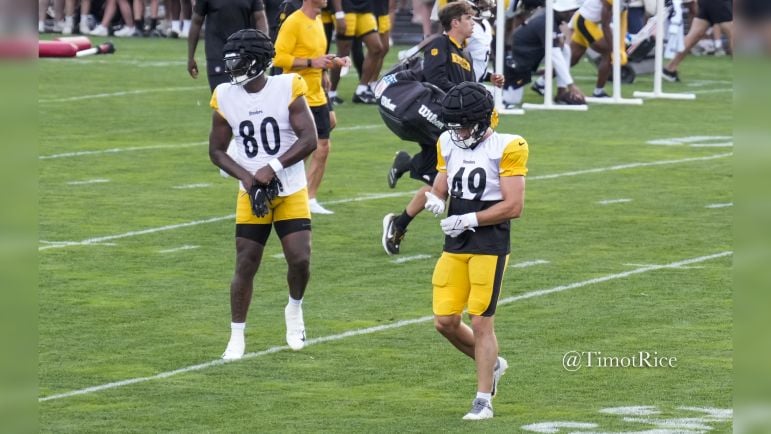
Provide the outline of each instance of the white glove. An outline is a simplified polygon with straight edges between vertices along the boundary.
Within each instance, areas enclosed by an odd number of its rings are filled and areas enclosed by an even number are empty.
[[[445,202],[441,199],[429,191],[426,191],[425,194],[427,201],[424,207],[427,210],[431,212],[436,216],[444,213],[445,209]]]
[[[461,215],[454,215],[444,219],[440,222],[443,232],[453,238],[457,237],[463,232],[467,230],[475,231],[473,228],[478,226],[478,223],[476,213],[469,213]]]

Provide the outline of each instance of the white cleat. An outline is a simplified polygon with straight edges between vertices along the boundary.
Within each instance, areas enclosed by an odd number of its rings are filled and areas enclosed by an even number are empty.
[[[227,361],[238,360],[242,358],[244,354],[245,350],[245,343],[243,339],[233,339],[231,338],[225,351],[222,356],[222,359]]]
[[[498,384],[501,378],[505,373],[508,367],[508,362],[503,357],[498,357],[494,370],[493,374],[492,391],[491,393],[493,397],[496,395],[497,389]]]
[[[303,317],[302,307],[289,304],[285,307],[285,319],[287,331],[286,334],[286,342],[291,349],[296,351],[300,350],[304,347],[306,339]]]
[[[318,201],[314,198],[309,200],[309,207],[312,214],[320,214],[329,215],[334,214],[334,212],[325,208],[317,202]]]
[[[466,420],[478,420],[491,419],[494,415],[491,403],[484,399],[480,399],[478,398],[473,401],[471,410],[461,419]]]

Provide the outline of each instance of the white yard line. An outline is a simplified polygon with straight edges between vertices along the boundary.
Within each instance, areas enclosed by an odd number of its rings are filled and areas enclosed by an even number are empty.
[[[202,89],[202,86],[187,86],[185,87],[157,88],[149,89],[141,89],[126,91],[75,96],[73,97],[56,98],[52,99],[40,99],[38,102],[42,104],[47,103],[67,102],[106,98],[117,97],[132,95],[137,95],[149,93],[187,91],[191,90]]]
[[[432,257],[431,255],[423,254],[418,254],[420,255],[407,256],[401,257],[397,259],[391,261],[392,263],[399,264],[411,261],[424,259],[428,259]]]
[[[171,187],[174,189],[187,189],[204,188],[209,187],[213,184],[207,183],[193,183],[195,184],[190,184],[175,186]]]
[[[674,269],[686,265],[708,261],[725,257],[732,255],[733,251],[725,251],[719,253],[687,259],[666,264],[646,266],[625,272],[612,274],[551,288],[533,291],[499,300],[499,306],[519,301],[565,291],[591,285],[628,277],[639,274],[665,269]],[[74,396],[90,394],[96,392],[169,377],[189,372],[202,370],[232,362],[226,362],[220,359],[207,362],[157,374],[151,376],[134,378],[42,397],[37,400],[41,402],[66,398]],[[383,331],[401,328],[410,325],[428,322],[433,320],[433,316],[424,316],[419,318],[398,321],[393,323],[360,329],[353,329],[342,333],[309,339],[305,343],[306,347],[326,342],[337,341],[351,337],[376,333]],[[283,351],[289,350],[289,346],[275,346],[262,351],[245,354],[242,360],[255,358]]]
[[[733,92],[734,88],[719,88],[717,89],[712,89],[694,90],[690,92],[692,93],[699,94],[720,93]]]
[[[178,247],[169,249],[161,250],[160,249],[159,253],[172,253],[180,251],[189,250],[200,248],[200,246],[196,245],[185,245]]]
[[[74,181],[67,182],[67,185],[84,185],[102,183],[106,183],[111,182],[107,179],[90,179],[92,180]]]
[[[38,158],[41,160],[74,157],[95,155],[117,153],[163,149],[178,149],[204,145],[209,142],[204,141],[191,143],[175,144],[154,145],[138,147],[114,148],[101,150],[77,151],[55,154],[39,156]]]
[[[637,168],[712,160],[732,156],[734,153],[724,153],[702,157],[698,157],[674,160],[666,160],[647,162],[631,163],[607,167],[545,175],[529,176],[528,180],[541,180],[600,173]],[[159,232],[214,222],[235,218],[233,214],[230,215],[160,227],[107,236],[92,238],[80,241],[66,241],[52,242],[52,244],[38,247],[39,251],[49,249],[83,245],[92,245],[116,239]],[[397,193],[375,194],[370,194],[358,197],[336,200],[325,202],[327,205],[348,203],[387,198],[409,196],[415,195],[415,191]]]
[[[597,173],[646,167],[694,162],[701,161],[705,161],[729,157],[734,154],[730,152],[728,153],[715,154],[702,157],[696,157],[673,160],[665,160],[646,162],[630,163],[606,167],[590,169],[546,175],[527,176],[527,180],[540,180]]]
[[[731,203],[717,203],[706,205],[705,208],[712,209],[717,209],[722,208],[731,207],[734,205],[731,201]]]
[[[75,246],[84,246],[98,244],[117,239],[149,234],[170,230],[188,227],[235,218],[235,213],[230,215],[183,223],[129,232],[121,234],[91,238],[80,241],[70,241],[58,242],[54,241],[44,246],[39,246],[39,251],[48,249]]]
[[[545,260],[538,259],[538,260],[527,261],[514,264],[509,267],[516,268],[524,268],[537,265],[547,264],[551,263],[549,261]]]
[[[624,198],[620,198],[618,199],[610,199],[598,201],[597,203],[601,205],[615,204],[620,203],[627,203],[632,201],[632,199]]]
[[[100,150],[90,150],[76,151],[39,156],[38,159],[43,160],[65,158],[106,154],[165,149],[178,149],[198,146],[203,145],[207,145],[209,141],[201,141],[199,142],[174,144],[152,145],[146,146],[119,148],[115,148]],[[386,126],[383,124],[373,124],[371,125],[364,125],[344,127],[338,127],[333,131],[355,131],[381,128]]]

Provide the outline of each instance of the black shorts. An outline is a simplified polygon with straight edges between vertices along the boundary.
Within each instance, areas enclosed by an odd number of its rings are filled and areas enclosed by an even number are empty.
[[[318,137],[320,139],[329,139],[331,131],[330,116],[330,112],[328,104],[325,104],[321,106],[311,107],[311,111],[313,115],[316,126]]]
[[[699,0],[697,18],[707,21],[712,25],[727,22],[733,21],[733,9],[732,0]]]
[[[412,157],[410,164],[410,177],[419,181],[421,181],[429,185],[433,185],[433,182],[438,172],[436,168],[437,163],[436,144],[420,144],[421,150]]]
[[[230,75],[226,72],[225,65],[222,59],[207,59],[207,76],[210,87],[212,91],[221,83],[226,83],[230,82]]]
[[[537,69],[540,64],[541,59],[536,60],[532,59],[523,59],[515,57],[513,60],[511,65],[506,65],[504,68],[504,78],[507,85],[517,89],[526,85],[531,82],[532,75]]]

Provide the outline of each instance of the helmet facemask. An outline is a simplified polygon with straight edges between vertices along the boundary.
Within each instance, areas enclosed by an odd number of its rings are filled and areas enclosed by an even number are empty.
[[[459,123],[447,123],[446,126],[453,144],[463,149],[472,149],[482,141],[490,124],[489,122],[477,122],[472,124],[463,125]]]

